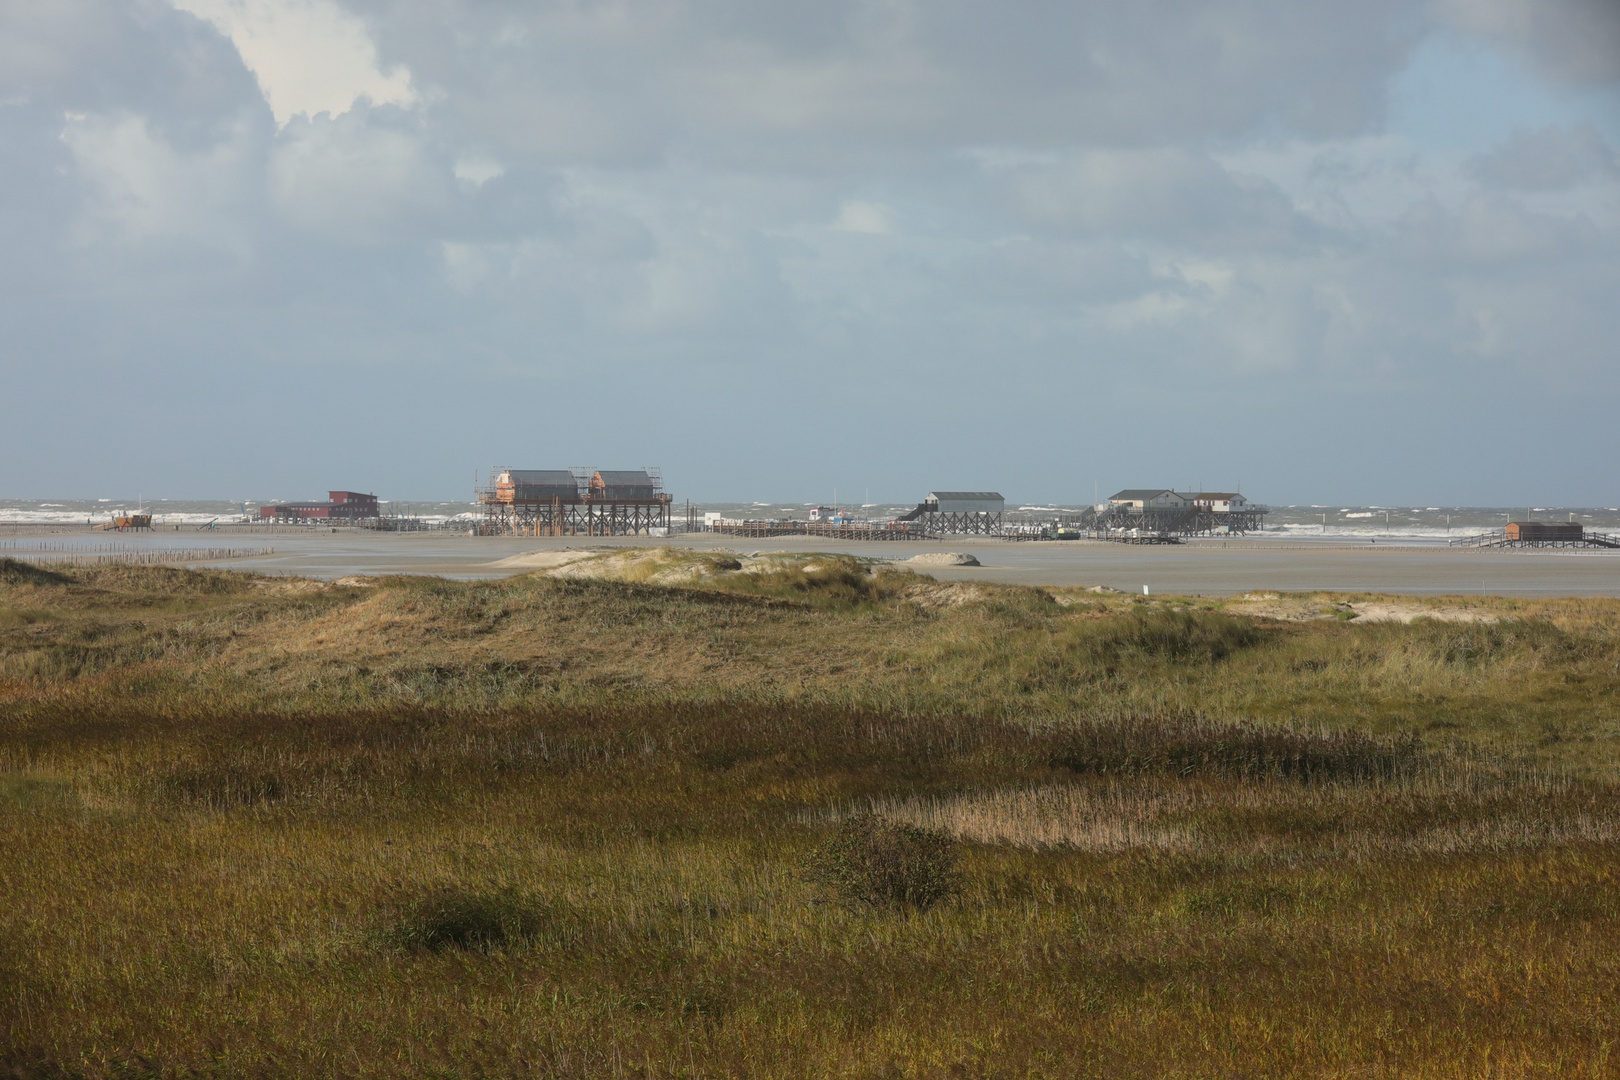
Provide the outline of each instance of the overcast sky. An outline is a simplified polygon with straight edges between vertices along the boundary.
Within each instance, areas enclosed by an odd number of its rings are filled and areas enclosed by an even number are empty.
[[[479,468],[660,465],[677,499],[915,499],[930,488],[997,488],[1016,500],[1089,501],[1095,486],[1232,486],[1270,502],[1617,505],[1620,468],[1620,4],[1612,0],[1142,0],[625,0],[0,0],[0,496],[310,497],[343,486],[401,499],[466,497]]]

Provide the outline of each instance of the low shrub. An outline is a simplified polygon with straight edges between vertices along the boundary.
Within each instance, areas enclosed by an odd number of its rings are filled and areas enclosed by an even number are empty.
[[[884,821],[873,814],[862,814],[843,821],[827,841],[811,853],[810,868],[811,879],[832,889],[844,901],[876,907],[897,907],[924,910],[954,894],[958,887],[955,840],[941,833],[909,825]]]
[[[728,575],[717,583],[729,589],[772,598],[789,600],[821,608],[847,609],[891,599],[899,594],[902,587],[914,580],[911,576],[880,568],[876,570],[855,557],[836,555],[819,555],[805,562],[783,562],[779,565],[749,573]]]
[[[1107,663],[1133,656],[1166,660],[1215,662],[1262,641],[1262,631],[1250,620],[1214,612],[1160,609],[1151,611],[1134,611],[1120,617],[1090,624],[1085,628],[1089,638],[1086,644],[1097,660]]]
[[[395,944],[403,948],[437,951],[449,948],[469,950],[492,950],[526,942],[538,935],[543,925],[543,914],[537,906],[511,889],[483,892],[445,887],[407,904],[398,913],[387,936]]]
[[[1529,619],[1507,619],[1500,622],[1466,625],[1431,623],[1423,629],[1428,631],[1427,649],[1436,660],[1447,666],[1470,668],[1513,654],[1573,659],[1572,653],[1580,651],[1561,630],[1546,621]]]
[[[164,777],[159,784],[160,791],[169,797],[184,804],[205,806],[214,809],[226,809],[280,801],[285,795],[284,785],[276,774],[235,765],[222,765],[174,772]]]
[[[1082,774],[1144,775],[1213,775],[1254,780],[1271,778],[1337,782],[1391,778],[1409,772],[1421,758],[1421,745],[1415,734],[1382,739],[1356,731],[1305,731],[1294,728],[1219,723],[1188,715],[1142,717],[1120,722],[1087,721],[1072,731],[1052,759],[1052,765]]]
[[[175,1076],[199,1077],[210,1074],[167,1068],[163,1063],[146,1056],[118,1057],[104,1067],[98,1068],[63,1060],[38,1047],[0,1049],[0,1080],[100,1080],[105,1077],[120,1080],[162,1080]]]
[[[70,579],[63,574],[10,557],[0,557],[0,585],[58,585],[68,583]]]

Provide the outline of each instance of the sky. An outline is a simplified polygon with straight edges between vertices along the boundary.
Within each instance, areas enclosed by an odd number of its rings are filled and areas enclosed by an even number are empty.
[[[914,501],[930,489],[997,489],[1016,501],[1083,501],[1125,486],[1236,488],[1265,503],[1615,506],[1620,479],[1620,4],[1610,0],[1148,0],[793,0],[0,0],[0,497],[309,498],[338,487],[418,500],[463,498],[490,467],[659,467],[676,499]]]

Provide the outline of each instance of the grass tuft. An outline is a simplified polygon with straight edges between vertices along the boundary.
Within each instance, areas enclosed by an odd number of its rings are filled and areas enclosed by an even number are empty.
[[[1100,624],[1088,643],[1097,659],[1106,661],[1137,657],[1161,660],[1214,662],[1261,642],[1263,635],[1252,621],[1215,612],[1174,609],[1155,609],[1150,611],[1135,611]]]
[[[831,837],[811,853],[809,867],[811,879],[832,889],[844,901],[868,906],[925,910],[957,893],[960,884],[956,869],[956,843],[942,832],[885,820],[870,813],[857,815],[840,823]]]
[[[222,810],[277,802],[285,798],[286,790],[281,778],[274,773],[227,764],[174,771],[159,781],[159,790],[168,797],[183,804]]]
[[[487,951],[511,947],[532,941],[543,929],[544,911],[514,890],[477,891],[447,886],[408,903],[395,919],[386,937],[399,947],[431,951],[450,949]]]
[[[0,585],[32,585],[39,586],[68,584],[71,579],[65,575],[24,561],[9,557],[0,557]]]
[[[1253,780],[1284,779],[1308,782],[1349,782],[1389,779],[1410,773],[1422,757],[1422,746],[1415,733],[1381,738],[1353,730],[1311,731],[1246,723],[1217,723],[1196,715],[1134,717],[1124,721],[1086,721],[1074,729],[1051,763],[1072,773],[1108,775],[1206,775]]]
[[[746,572],[727,574],[714,581],[720,587],[763,597],[796,601],[824,609],[845,609],[861,607],[897,598],[904,588],[916,580],[914,575],[882,567],[876,568],[857,558],[840,555],[818,555],[812,558],[784,558]]]

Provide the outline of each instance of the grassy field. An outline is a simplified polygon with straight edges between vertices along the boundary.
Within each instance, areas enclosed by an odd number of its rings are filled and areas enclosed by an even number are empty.
[[[1436,600],[1412,623],[1356,620],[1344,597],[1284,597],[1305,619],[1256,617],[1251,605],[938,582],[836,556],[741,560],[648,551],[490,583],[398,578],[328,584],[146,566],[52,571],[0,561],[0,1076],[1579,1077],[1620,1075],[1620,649],[1620,601]]]

